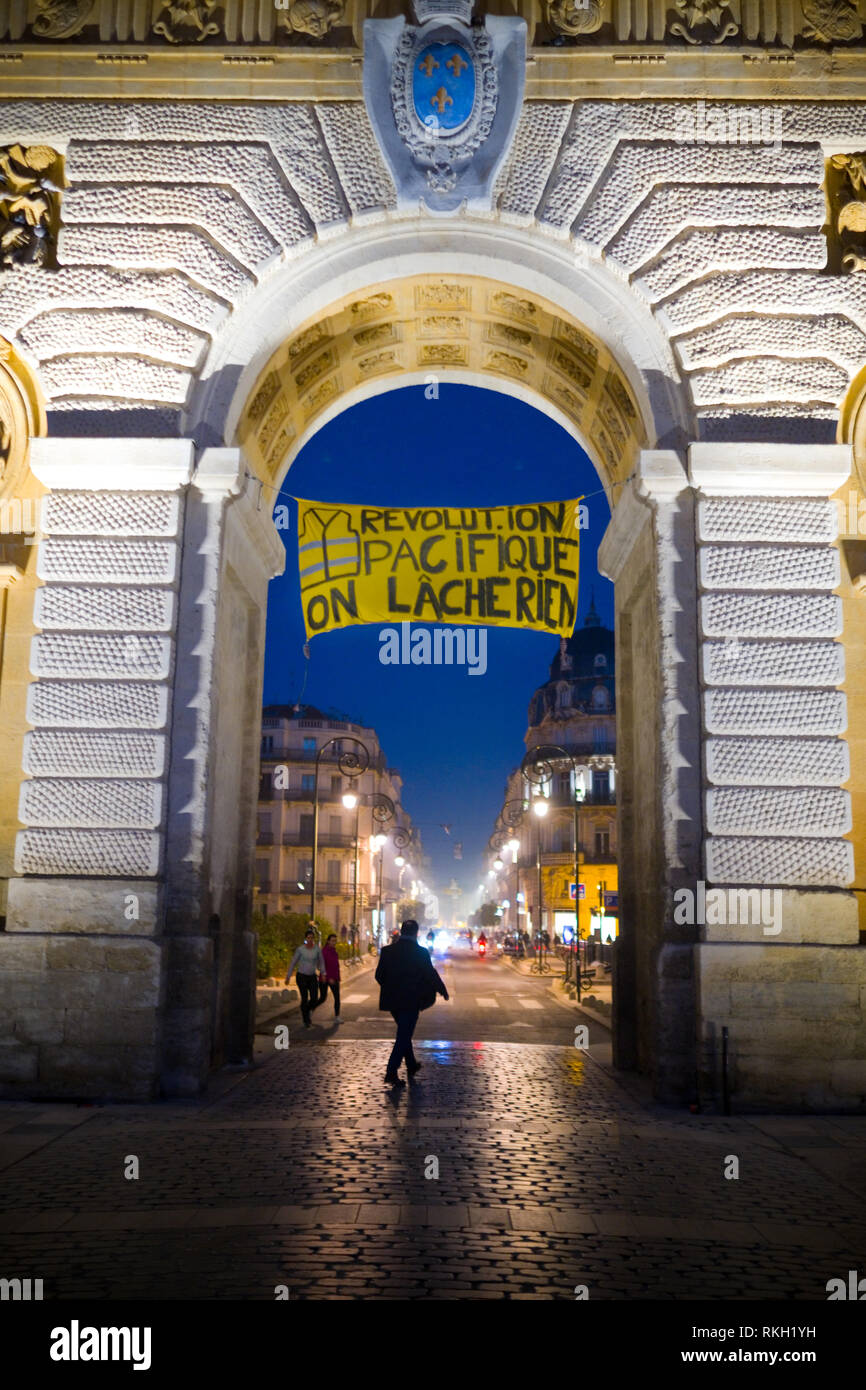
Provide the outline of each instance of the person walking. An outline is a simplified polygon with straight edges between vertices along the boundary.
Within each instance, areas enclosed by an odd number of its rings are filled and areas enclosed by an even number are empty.
[[[403,922],[399,939],[382,950],[375,974],[376,981],[380,986],[380,1011],[390,1011],[397,1025],[396,1039],[388,1062],[385,1078],[386,1085],[404,1085],[397,1072],[404,1058],[410,1080],[422,1066],[416,1061],[412,1046],[412,1038],[420,1011],[432,1006],[437,994],[448,1000],[448,992],[431,959],[429,952],[418,943],[418,922],[409,919]]]
[[[334,1015],[335,1021],[340,1022],[340,969],[336,934],[332,933],[328,937],[322,952],[325,969],[325,979],[321,987],[319,1003],[323,1003],[327,997],[328,989],[332,991],[334,1002]]]
[[[322,1000],[319,995],[319,981],[326,978],[325,964],[321,949],[316,943],[315,932],[312,926],[306,930],[303,944],[296,948],[284,982],[288,984],[297,966],[296,975],[301,1002],[301,1010],[304,1027],[311,1027],[311,1011],[317,1007]]]

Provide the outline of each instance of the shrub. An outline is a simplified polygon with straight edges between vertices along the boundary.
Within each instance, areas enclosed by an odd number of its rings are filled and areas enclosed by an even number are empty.
[[[260,913],[254,913],[251,925],[258,936],[257,961],[257,978],[284,977],[296,947],[302,944],[309,922],[308,914],[302,913],[283,913],[270,915],[266,918]],[[332,931],[331,924],[325,919],[317,917],[315,921],[322,941]]]

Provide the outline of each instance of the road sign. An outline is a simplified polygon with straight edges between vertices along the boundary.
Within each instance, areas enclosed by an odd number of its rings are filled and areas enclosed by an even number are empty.
[[[585,899],[586,893],[586,885],[582,882],[579,886],[578,898],[581,900]],[[573,901],[575,898],[575,882],[571,881],[569,885],[569,896]]]

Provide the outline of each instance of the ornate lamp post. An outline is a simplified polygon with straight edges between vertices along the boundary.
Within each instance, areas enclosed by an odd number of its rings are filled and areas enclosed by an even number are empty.
[[[520,883],[520,869],[517,854],[520,847],[519,842],[514,836],[514,832],[524,826],[528,803],[525,799],[513,798],[505,802],[498,816],[497,827],[491,840],[491,847],[500,850],[507,847],[511,849],[514,857],[514,862],[517,867],[515,905],[517,909],[519,903]],[[520,933],[519,911],[515,910],[515,915],[518,937]]]
[[[575,930],[573,947],[577,994],[580,1000],[579,929],[580,879],[579,874],[579,808],[584,795],[577,789],[577,776],[578,760],[560,745],[540,745],[528,752],[523,761],[522,771],[532,785],[540,787],[552,780],[556,763],[565,762],[570,765],[574,779],[574,795],[572,803],[573,817],[573,842],[575,893]]]
[[[313,828],[313,853],[310,892],[310,923],[314,925],[317,878],[318,830],[319,802],[318,794],[320,763],[323,755],[328,748],[335,744],[352,743],[356,748],[339,752],[337,760],[338,766],[342,775],[353,779],[362,775],[369,766],[369,752],[365,745],[357,738],[329,738],[317,751],[315,761]]]

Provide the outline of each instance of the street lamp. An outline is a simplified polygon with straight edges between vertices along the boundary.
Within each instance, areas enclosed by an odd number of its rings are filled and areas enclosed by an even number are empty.
[[[571,767],[574,781],[572,807],[573,815],[573,845],[575,892],[575,925],[573,943],[577,997],[579,1002],[581,989],[579,955],[579,905],[580,901],[579,808],[583,798],[583,791],[577,787],[578,760],[560,745],[540,745],[528,752],[523,761],[522,772],[533,785],[538,786],[551,781],[555,762],[567,762]]]
[[[319,799],[318,793],[320,762],[327,748],[340,744],[340,751],[337,757],[338,766],[341,774],[352,779],[359,777],[368,769],[370,760],[369,752],[365,745],[357,738],[330,738],[317,751],[315,761],[315,774],[313,800],[313,854],[310,893],[310,924],[314,924],[315,912],[317,873]],[[342,744],[346,742],[353,744],[358,751],[353,749],[343,750]]]

